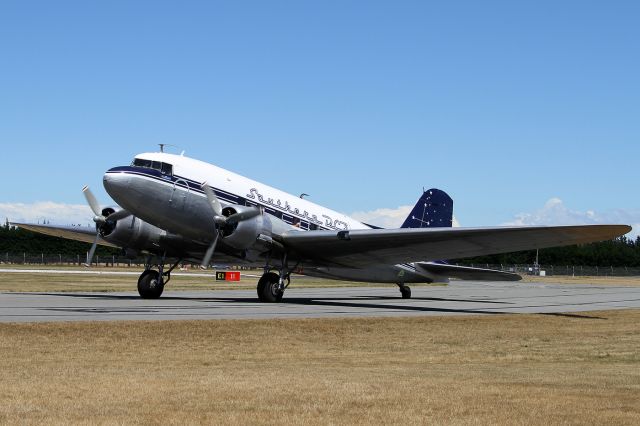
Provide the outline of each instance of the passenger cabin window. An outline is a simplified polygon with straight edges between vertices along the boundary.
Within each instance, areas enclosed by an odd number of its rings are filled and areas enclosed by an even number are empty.
[[[168,163],[161,162],[143,159],[139,158],[135,158],[132,163],[132,166],[147,168],[157,170],[166,175],[172,175],[173,169],[172,165]]]

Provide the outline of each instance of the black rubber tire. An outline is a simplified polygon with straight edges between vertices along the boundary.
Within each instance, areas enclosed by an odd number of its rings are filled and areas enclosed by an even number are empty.
[[[260,279],[257,286],[257,292],[258,298],[261,302],[268,303],[277,303],[282,301],[283,295],[282,291],[277,290],[277,286],[279,282],[279,275],[273,272],[270,272],[263,275]]]
[[[403,299],[410,299],[411,297],[411,288],[407,286],[402,286],[404,287],[400,287],[401,294]]]
[[[146,299],[156,299],[160,297],[163,293],[164,285],[160,283],[159,277],[159,272],[154,270],[145,270],[140,276],[138,282],[138,292],[141,298]]]

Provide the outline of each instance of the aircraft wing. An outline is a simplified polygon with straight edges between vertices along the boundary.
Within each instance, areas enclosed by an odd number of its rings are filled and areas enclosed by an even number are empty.
[[[417,262],[414,264],[418,271],[423,270],[432,274],[448,278],[455,278],[463,280],[494,281],[520,281],[522,278],[519,274],[495,270],[482,268],[462,266],[438,263],[430,262]]]
[[[578,226],[511,227],[475,228],[434,228],[378,229],[339,231],[291,231],[277,237],[284,247],[291,250],[303,260],[326,265],[337,265],[356,268],[379,264],[390,264],[460,258],[567,245],[580,244],[612,239],[625,234],[632,229],[626,225],[582,225]]]
[[[96,230],[88,227],[61,226],[40,224],[16,223],[10,223],[12,225],[35,232],[39,233],[88,243],[93,244],[96,238]],[[98,244],[111,247],[119,247],[101,238],[98,239]]]

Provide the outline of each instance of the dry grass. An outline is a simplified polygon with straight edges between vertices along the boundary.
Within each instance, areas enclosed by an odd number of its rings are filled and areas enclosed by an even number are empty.
[[[72,271],[72,268],[50,268],[58,272],[49,274],[24,272],[0,274],[0,292],[75,292],[82,291],[97,292],[136,291],[138,275],[143,269],[127,268],[106,268],[83,270],[84,274],[59,273],[65,271]],[[261,271],[248,271],[239,282],[216,281],[214,272],[208,270],[206,277],[200,276],[203,271],[195,270],[188,271],[176,271],[165,289],[172,291],[191,290],[222,290],[255,289]],[[371,286],[388,286],[388,284],[376,284],[357,282],[331,280],[309,277],[292,276],[292,285],[297,288],[319,288]],[[100,274],[104,272],[134,272],[134,275],[124,275]],[[443,285],[441,284],[413,284],[413,286]],[[79,270],[76,266],[73,270]]]
[[[195,423],[268,424],[451,424],[640,424],[640,310],[630,310],[576,315],[501,315],[481,317],[433,317],[390,319],[345,319],[299,320],[15,324],[0,324],[0,423],[171,424]]]
[[[120,275],[98,274],[97,270],[95,274],[69,274],[57,273],[53,274],[33,273],[4,273],[0,282],[0,291],[11,292],[39,292],[46,291],[55,292],[94,291],[98,292],[119,291],[136,291],[138,275]],[[231,284],[227,282],[215,282],[215,275],[210,277],[172,276],[167,288],[172,290],[183,289],[199,290],[225,287],[232,288]]]
[[[46,266],[57,273],[49,274],[23,272],[19,273],[0,273],[0,292],[73,292],[82,291],[97,292],[136,291],[138,275],[143,269],[131,267],[82,269],[77,267],[64,267]],[[214,271],[208,271],[208,277],[197,276],[203,272],[195,268],[183,271],[175,271],[183,276],[173,274],[167,289],[172,291],[189,290],[219,290],[254,289],[261,271],[243,271],[243,276],[240,282],[215,281]],[[640,277],[581,277],[559,276],[540,277],[523,275],[523,282],[531,282],[552,284],[584,284],[595,285],[640,286]],[[329,280],[320,278],[292,276],[292,285],[297,288],[319,288],[371,286],[388,286],[388,284],[382,284]],[[11,265],[11,269],[41,269],[37,266]],[[438,283],[430,284],[411,284],[412,287],[423,286],[436,286],[447,285]],[[93,272],[90,274],[67,274],[59,272],[76,271]],[[110,272],[120,272],[135,273],[132,275],[111,275]],[[1,265],[0,270],[7,269],[8,265]]]

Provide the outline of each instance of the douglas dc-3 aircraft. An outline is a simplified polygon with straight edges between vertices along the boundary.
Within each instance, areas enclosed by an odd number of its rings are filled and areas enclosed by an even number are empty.
[[[149,254],[145,270],[138,279],[138,292],[143,299],[160,297],[173,269],[182,261],[197,261],[206,269],[215,255],[217,263],[241,261],[265,267],[257,286],[258,299],[263,302],[279,302],[290,282],[290,274],[295,271],[308,275],[337,279],[395,284],[399,286],[403,298],[411,298],[409,283],[446,281],[450,278],[481,280],[520,280],[520,275],[498,271],[449,265],[439,259],[451,259],[612,239],[631,231],[627,225],[602,225],[531,227],[451,228],[453,202],[444,192],[434,189],[425,191],[400,229],[383,229],[360,222],[337,212],[207,163],[181,155],[159,152],[138,154],[130,165],[111,168],[103,177],[104,188],[120,207],[101,208],[87,186],[83,192],[95,216],[97,234],[89,228],[15,223],[20,227],[47,234],[94,243],[89,254],[89,265],[97,244],[119,247],[132,257],[142,252]]]

